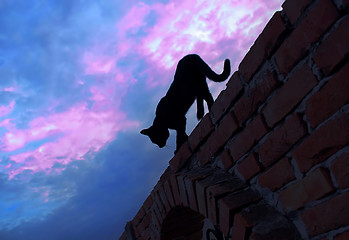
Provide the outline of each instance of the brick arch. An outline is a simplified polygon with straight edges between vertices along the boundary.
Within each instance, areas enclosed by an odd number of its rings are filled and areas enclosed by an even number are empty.
[[[300,234],[303,239],[347,239],[349,234],[349,179],[348,159],[349,155],[349,96],[348,91],[349,57],[349,4],[348,0],[285,0],[282,10],[275,13],[240,64],[238,70],[233,74],[207,114],[202,119],[176,154],[170,161],[170,165],[131,223],[137,239],[159,239],[162,223],[171,209],[177,206],[183,206],[201,214],[223,233],[226,239],[298,239]],[[130,239],[124,233],[120,239]]]

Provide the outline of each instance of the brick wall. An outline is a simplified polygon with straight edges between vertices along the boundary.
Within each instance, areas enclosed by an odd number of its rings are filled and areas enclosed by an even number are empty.
[[[134,230],[134,239],[166,239],[164,229],[176,229],[176,223],[181,222],[169,216],[172,209],[182,212],[198,213],[193,219],[208,219],[218,239],[220,234],[226,239],[240,240],[253,239],[319,239],[336,240],[349,239],[349,52],[349,0],[286,0],[282,6],[282,11],[276,12],[228,82],[226,89],[221,92],[209,113],[200,122],[176,155],[170,160],[170,164],[149,196],[120,239],[132,239],[126,235]],[[206,239],[206,228],[182,239]],[[193,220],[193,224],[200,225]]]

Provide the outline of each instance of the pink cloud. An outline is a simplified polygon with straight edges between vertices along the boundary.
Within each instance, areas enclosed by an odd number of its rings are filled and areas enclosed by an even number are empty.
[[[4,151],[12,151],[20,148],[31,142],[39,140],[46,140],[47,137],[55,135],[55,140],[48,140],[44,143],[34,150],[21,153],[10,156],[10,160],[16,163],[20,163],[19,168],[14,164],[8,171],[10,180],[27,169],[34,173],[42,171],[48,173],[64,171],[65,167],[53,170],[53,166],[58,163],[64,166],[76,160],[84,160],[86,155],[97,152],[104,146],[115,139],[117,132],[139,126],[138,122],[127,120],[126,115],[115,108],[110,107],[102,110],[98,109],[98,102],[102,102],[107,100],[99,96],[100,92],[91,89],[95,103],[92,108],[88,108],[86,104],[75,105],[68,110],[64,112],[54,114],[47,117],[40,117],[34,120],[29,123],[29,128],[25,130],[19,130],[5,134],[5,140],[1,150]]]
[[[107,56],[101,56],[95,55],[92,53],[86,52],[83,57],[83,62],[84,62],[86,66],[85,70],[85,74],[106,74],[110,72],[113,68],[115,64],[116,60],[116,58],[115,57]]]
[[[159,75],[174,68],[178,60],[185,55],[191,53],[198,53],[211,65],[215,65],[224,58],[233,58],[237,60],[231,63],[234,71],[245,54],[276,9],[280,7],[283,0],[271,0],[267,1],[259,0],[233,1],[218,0],[214,1],[180,0],[178,1],[171,1],[166,4],[159,3],[152,5],[143,4],[135,7],[121,20],[118,26],[119,36],[126,38],[123,42],[127,42],[130,47],[128,50],[124,44],[119,45],[123,52],[128,51],[137,52],[141,58],[147,59],[149,66],[149,73],[159,72]],[[151,12],[157,13],[157,20],[155,25],[146,27],[144,23]],[[139,31],[141,29],[147,34],[139,39],[135,38],[127,38],[127,33]],[[168,81],[164,82],[162,78],[158,79],[150,78],[148,82],[152,86],[163,83],[167,84]],[[225,45],[219,45],[223,41]]]
[[[15,104],[15,103],[13,100],[9,105],[5,106],[0,106],[0,117],[2,117],[7,115],[13,111]]]

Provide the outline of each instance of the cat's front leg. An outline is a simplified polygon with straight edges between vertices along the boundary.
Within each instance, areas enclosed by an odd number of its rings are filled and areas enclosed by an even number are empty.
[[[198,96],[196,100],[197,102],[197,119],[200,120],[204,115],[204,105],[203,98],[199,97]]]

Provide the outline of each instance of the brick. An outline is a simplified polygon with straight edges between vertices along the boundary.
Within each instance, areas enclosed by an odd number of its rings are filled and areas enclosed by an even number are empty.
[[[338,184],[338,187],[343,189],[349,187],[349,153],[347,152],[348,153],[344,153],[335,159],[331,166],[331,170]]]
[[[291,181],[295,179],[295,175],[289,159],[287,158],[283,158],[268,170],[264,173],[258,177],[258,181],[261,186],[269,188],[272,192],[278,189]]]
[[[245,240],[246,238],[245,236],[247,232],[247,228],[250,227],[251,227],[240,213],[234,215],[233,226],[232,236],[231,239],[238,240]],[[222,225],[223,228],[223,226],[226,228],[229,223],[227,224]],[[225,232],[228,230],[228,232],[229,234],[229,229],[225,230],[224,228]],[[224,234],[226,235],[224,236],[228,236],[228,234]]]
[[[189,207],[189,203],[187,195],[187,193],[184,180],[184,176],[180,175],[178,176],[177,177],[177,181],[178,183],[180,198],[182,206],[183,204],[185,207]]]
[[[232,140],[229,147],[230,152],[232,157],[234,161],[236,161],[242,157],[250,148],[252,148],[255,143],[267,133],[267,129],[260,115],[257,115],[245,128],[245,129],[234,138]]]
[[[299,181],[289,186],[285,189],[280,192],[279,197],[285,211],[290,210],[295,210],[303,206],[308,203],[316,200],[333,191],[334,189],[329,174],[327,170],[323,168],[318,168]]]
[[[242,125],[253,113],[257,111],[258,107],[266,100],[270,93],[277,85],[278,81],[274,73],[268,68],[262,70],[258,72],[255,78],[255,81],[250,83],[249,88],[245,91],[243,96],[239,100],[235,106],[233,110],[238,122]]]
[[[224,118],[221,123],[217,128],[215,132],[212,134],[208,140],[208,144],[210,153],[211,156],[215,154],[220,148],[222,148],[225,144],[233,135],[238,129],[238,125],[237,124],[234,116],[232,112],[229,112]]]
[[[301,217],[306,227],[308,234],[310,237],[314,236],[345,226],[349,225],[349,210],[348,206],[349,198],[349,192],[345,192],[338,196],[332,198],[311,208],[304,211]]]
[[[317,50],[315,54],[314,60],[315,62],[324,74],[326,76],[331,73],[334,68],[342,61],[346,58],[344,57],[349,54],[349,16],[343,17],[343,19],[335,29],[321,44]]]
[[[149,195],[145,201],[144,200],[143,206],[146,212],[147,211],[151,208],[151,207],[153,203],[153,201],[151,195]]]
[[[347,145],[349,141],[349,115],[346,113],[342,113],[337,117],[327,122],[310,135],[310,137],[300,144],[297,148],[293,150],[293,155],[299,167],[300,171],[304,173],[309,170],[312,166],[325,160],[340,149]]]
[[[165,218],[166,216],[166,212],[165,207],[162,202],[158,193],[157,190],[154,189],[151,193],[151,195],[155,203],[154,206],[157,211],[158,209],[158,212],[160,219],[159,219],[161,223]]]
[[[220,158],[225,170],[229,170],[230,168],[234,166],[234,162],[232,158],[229,153],[229,150],[227,149],[225,150],[224,150],[222,154],[221,153]]]
[[[262,170],[262,168],[259,163],[258,161],[258,157],[256,153],[252,153],[247,157],[240,163],[239,163],[237,167],[240,174],[242,174],[246,181],[250,179]]]
[[[206,139],[209,135],[214,129],[214,126],[211,121],[209,114],[206,114],[194,129],[190,135],[189,134],[188,141],[189,145],[192,150],[193,151],[197,150],[196,149],[200,144],[201,143],[206,140]]]
[[[282,126],[274,130],[268,137],[264,143],[260,146],[259,151],[261,161],[264,166],[269,166],[276,161],[282,157],[293,145],[307,133],[306,126],[302,120],[302,116],[298,114],[294,114],[288,119],[285,122]]]
[[[294,24],[296,21],[303,13],[306,8],[313,0],[286,0],[282,5],[283,9],[291,23],[292,24]]]
[[[286,29],[283,21],[281,16],[281,12],[276,12],[267,24],[266,26],[242,61],[239,66],[239,71],[243,76],[245,81],[250,82],[253,75],[256,71],[266,59],[270,57],[274,50],[278,42],[279,38]]]
[[[335,236],[334,239],[335,240],[348,240],[349,238],[349,231],[342,233]]]
[[[138,224],[139,224],[144,217],[146,213],[143,207],[141,207],[134,218],[132,219],[134,220],[132,220],[136,227]]]
[[[175,155],[170,161],[169,163],[173,171],[177,172],[177,171],[185,165],[187,161],[191,156],[191,152],[188,146],[188,145],[187,141],[185,144],[184,142],[178,151]]]
[[[210,149],[210,147],[208,143],[207,143],[201,147],[198,152],[197,157],[198,160],[202,167],[209,163],[213,154],[212,153]]]
[[[230,108],[235,101],[235,100],[239,95],[242,92],[243,88],[241,81],[239,77],[239,73],[236,71],[232,76],[227,84],[227,88],[221,92],[215,101],[211,109],[210,110],[211,117],[214,124],[216,124],[222,117]]]
[[[267,123],[269,127],[272,127],[283,118],[296,107],[307,94],[311,91],[313,87],[317,85],[316,79],[311,70],[308,66],[304,65],[297,70],[269,101],[262,111]]]
[[[172,191],[170,184],[170,180],[168,180],[164,183],[163,187],[164,185],[164,189],[166,196],[166,197],[168,200],[171,208],[172,208],[176,205],[175,204],[173,196]]]
[[[219,211],[220,225],[222,229],[226,232],[232,225],[233,216],[237,211],[243,207],[248,205],[261,199],[261,196],[255,191],[249,188],[245,190],[235,193],[230,194],[223,198],[219,200],[219,207],[220,205]]]
[[[305,56],[310,45],[318,40],[324,33],[335,21],[339,16],[339,14],[336,8],[331,1],[327,0],[318,0],[314,5],[309,12],[305,18],[297,27],[285,41],[278,50],[275,55],[275,60],[278,68],[281,74],[287,75],[297,62]]]
[[[309,122],[313,128],[331,116],[336,112],[344,105],[349,102],[349,93],[348,95],[349,83],[348,79],[349,73],[349,64],[348,64],[340,70],[340,72],[335,75],[316,93],[307,101],[305,113]]]
[[[160,186],[159,189],[159,196],[161,199],[163,204],[164,204],[166,212],[166,214],[170,211],[171,207],[169,203],[169,200],[168,200],[163,187],[164,186]]]
[[[207,196],[208,212],[208,216],[211,220],[214,225],[218,225],[217,212],[217,201],[221,196],[238,190],[244,187],[245,187],[245,183],[241,181],[241,179],[234,177],[227,181],[221,182],[217,184],[212,185],[207,188]]]
[[[180,197],[178,185],[177,179],[175,175],[171,175],[169,180],[170,180],[171,187],[175,203],[175,205],[180,205],[181,202]]]
[[[195,189],[194,182],[187,178],[185,178],[184,181],[185,185],[187,190],[189,203],[189,207],[193,210],[197,212],[198,210],[197,204],[196,195]]]

